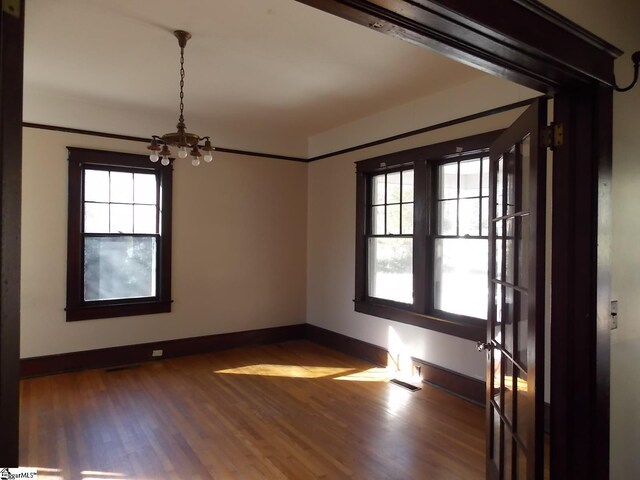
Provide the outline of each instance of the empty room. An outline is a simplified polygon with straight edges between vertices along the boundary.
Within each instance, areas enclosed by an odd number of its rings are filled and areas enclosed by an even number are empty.
[[[0,478],[116,479],[628,479],[640,477],[640,305],[638,192],[640,4],[630,0],[493,0],[485,2],[446,0],[4,0],[0,27],[0,163],[2,222],[0,229]]]

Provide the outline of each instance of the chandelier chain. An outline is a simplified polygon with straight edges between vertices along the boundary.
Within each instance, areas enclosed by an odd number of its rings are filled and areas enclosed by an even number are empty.
[[[184,95],[183,91],[184,87],[184,79],[185,75],[184,64],[184,47],[181,47],[180,68],[180,113],[179,122],[183,123],[184,121],[183,113],[184,107],[184,101],[183,103]]]

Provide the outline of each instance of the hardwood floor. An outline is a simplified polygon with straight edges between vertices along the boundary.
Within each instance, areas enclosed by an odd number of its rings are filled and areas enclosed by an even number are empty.
[[[309,342],[301,341],[159,361],[114,371],[96,370],[23,380],[21,384],[21,415],[20,464],[39,468],[39,479],[297,479],[479,479],[484,478],[484,409],[427,385],[414,393],[385,381],[386,373],[370,364]]]

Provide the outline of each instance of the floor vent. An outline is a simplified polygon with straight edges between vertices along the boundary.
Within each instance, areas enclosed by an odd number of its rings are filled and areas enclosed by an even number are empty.
[[[395,384],[413,392],[420,390],[421,390],[421,387],[396,379],[392,379],[388,382]]]

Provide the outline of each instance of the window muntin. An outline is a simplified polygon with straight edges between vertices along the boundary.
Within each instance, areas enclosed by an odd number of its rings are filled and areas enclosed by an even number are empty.
[[[444,163],[435,167],[437,183],[435,201],[437,212],[434,242],[433,295],[433,306],[435,310],[487,320],[488,272],[488,177],[489,157],[479,157]]]
[[[407,169],[370,176],[369,200],[368,204],[369,222],[367,241],[368,265],[368,296],[408,304],[413,304],[413,245],[414,203],[414,169]]]
[[[150,165],[146,156],[73,148],[69,147],[69,214],[67,292],[67,321],[166,312],[170,311],[171,235],[171,214],[172,166]]]

